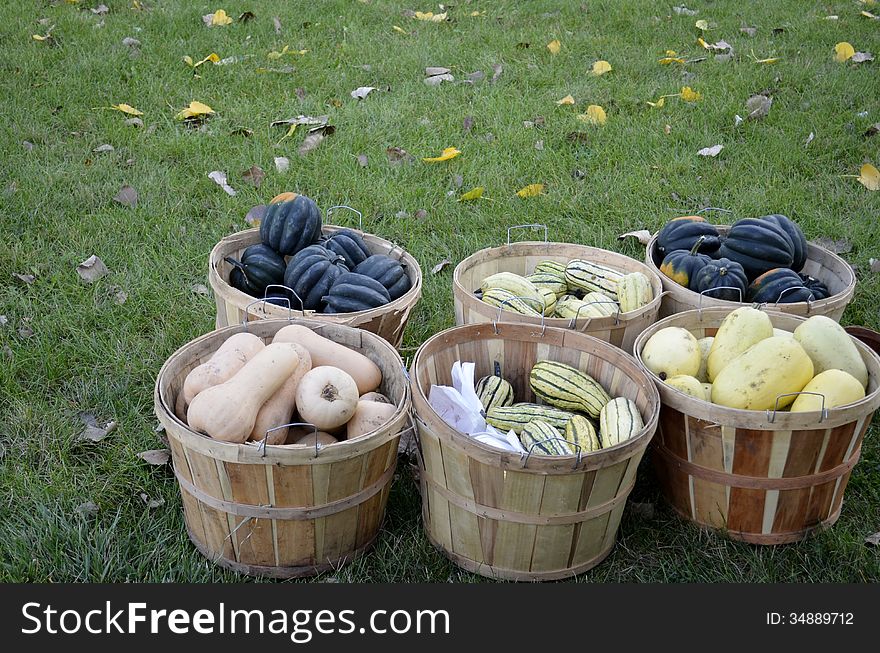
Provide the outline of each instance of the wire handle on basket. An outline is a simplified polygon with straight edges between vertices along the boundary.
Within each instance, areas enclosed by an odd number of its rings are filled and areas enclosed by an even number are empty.
[[[783,289],[779,294],[775,303],[776,307],[781,301],[783,296],[790,291],[795,290],[803,289],[803,286],[792,286]],[[811,310],[812,304],[812,300],[808,298],[805,300],[807,304],[807,314],[809,314]],[[812,290],[811,295],[812,297]]]
[[[822,406],[820,412],[820,416],[819,423],[823,422],[828,417],[828,409],[825,408],[825,395],[821,393],[806,391],[797,392],[781,394],[776,397],[775,406],[773,410],[767,409],[767,418],[769,423],[774,423],[776,414],[779,410],[779,402],[782,398],[800,395],[812,395],[822,397]]]
[[[599,304],[614,304],[617,308],[615,316],[615,326],[619,324],[620,308],[619,303],[610,299],[605,300],[595,300],[588,302],[586,302],[582,305],[578,307],[575,317],[571,319],[569,326],[570,329],[575,329],[577,320],[579,316],[580,311],[589,306]],[[584,328],[589,325],[592,320],[595,316],[591,316],[587,319],[590,320],[585,324]]]
[[[534,223],[532,224],[525,224],[515,225],[507,228],[507,245],[509,246],[511,243],[511,232],[515,229],[521,229],[530,228],[535,229],[542,228],[544,231],[544,243],[548,242],[549,231],[547,225],[538,223]]]
[[[504,305],[517,299],[527,301],[531,301],[537,304],[539,300],[533,297],[517,296],[502,301],[498,307],[498,313],[496,319],[492,321],[495,335],[499,334],[497,323],[501,320],[501,315]],[[546,328],[545,318],[543,311],[545,307],[542,300],[540,303],[541,325],[542,326],[541,337],[545,336]]]
[[[739,297],[738,302],[742,303],[743,299],[743,292],[741,288],[732,286],[718,286],[718,287],[707,289],[699,293],[698,310],[701,315],[702,309],[702,304],[703,298],[706,293],[715,291],[716,290],[731,289],[737,291]]]
[[[703,207],[694,213],[698,215],[704,212],[710,211],[714,211],[726,213],[731,214],[734,212],[727,209],[716,207]]]
[[[288,428],[294,426],[303,426],[312,427],[315,437],[315,457],[317,458],[319,450],[318,435],[318,430],[317,426],[311,423],[300,422],[290,423],[281,425],[267,430],[263,439],[261,439],[259,447],[261,451],[261,456],[266,457],[266,450],[267,440],[270,433],[284,428]]]
[[[273,299],[274,298],[268,297],[268,292],[270,288],[279,288],[291,294],[299,303],[302,317],[305,317],[304,302],[294,290],[288,286],[281,284],[268,284],[264,292],[264,300]],[[290,314],[292,309],[290,301],[288,297],[281,296],[276,299],[287,299],[288,305],[288,322],[293,318]]]
[[[358,227],[359,231],[363,232],[363,213],[354,208],[346,205],[336,205],[329,207],[326,211],[326,220],[327,224],[331,224],[331,216],[334,211],[338,209],[345,209],[354,212],[358,217]]]
[[[530,446],[525,454],[520,454],[520,456],[523,461],[522,467],[525,468],[535,446],[548,442],[555,441],[561,441],[573,446],[576,448],[576,461],[574,466],[575,470],[579,465],[581,461],[582,449],[580,444],[567,440],[561,437],[557,437],[555,438],[548,438],[535,442]]]

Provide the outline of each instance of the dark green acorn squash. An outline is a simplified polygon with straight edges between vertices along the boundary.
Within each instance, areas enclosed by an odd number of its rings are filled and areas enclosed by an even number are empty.
[[[809,301],[813,301],[815,297],[811,290],[805,287],[801,278],[797,273],[788,268],[776,268],[766,272],[755,279],[750,285],[747,292],[748,301],[758,303],[791,303]]]
[[[267,285],[282,283],[286,266],[283,258],[271,248],[262,244],[257,244],[244,249],[240,260],[227,256],[225,260],[234,267],[230,274],[230,285],[254,297],[262,298]]]
[[[367,310],[387,304],[390,300],[390,296],[386,288],[376,280],[361,274],[350,272],[339,276],[322,301],[326,304],[325,313],[346,313]]]
[[[411,282],[401,262],[386,255],[373,255],[366,259],[355,268],[354,272],[367,276],[379,282],[387,289],[392,301],[397,299],[410,290]]]
[[[801,274],[799,275],[803,282],[804,286],[812,292],[816,300],[826,299],[831,296],[831,294],[825,283],[818,279],[808,275]]]
[[[334,252],[344,258],[347,266],[352,270],[358,265],[371,256],[369,249],[362,237],[355,232],[347,229],[343,229],[334,233],[323,241],[322,245],[329,250]]]
[[[698,239],[702,238],[698,252],[708,254],[717,251],[721,243],[718,231],[715,226],[709,223],[703,218],[699,216],[687,216],[672,219],[663,226],[658,233],[656,243],[656,255],[661,261],[670,251],[681,250],[690,251]]]
[[[260,235],[262,243],[270,247],[283,256],[292,255],[317,241],[321,235],[322,221],[320,211],[314,201],[304,195],[296,195],[293,199],[270,205],[260,225]]]
[[[794,246],[788,234],[774,222],[758,219],[746,218],[736,222],[730,229],[719,250],[720,256],[737,262],[742,265],[751,280],[772,269],[790,267],[794,259]]]
[[[689,289],[716,299],[738,302],[744,301],[746,297],[746,290],[748,286],[748,278],[743,268],[739,263],[724,258],[720,258],[711,262],[702,268],[693,279]]]
[[[712,257],[697,252],[701,242],[698,238],[690,250],[675,250],[668,253],[663,260],[659,268],[661,272],[674,281],[685,287],[689,287],[691,282],[704,267],[712,262]]]
[[[790,268],[799,273],[805,264],[807,259],[807,241],[804,234],[798,224],[786,216],[779,214],[772,214],[761,217],[761,219],[772,222],[781,228],[788,235],[792,242],[793,246],[793,261]]]
[[[284,284],[293,290],[302,302],[304,310],[321,310],[323,296],[327,294],[334,282],[343,274],[349,271],[342,257],[330,251],[319,245],[313,245],[301,250],[289,260],[284,277]],[[292,296],[292,308],[299,309],[299,301]]]

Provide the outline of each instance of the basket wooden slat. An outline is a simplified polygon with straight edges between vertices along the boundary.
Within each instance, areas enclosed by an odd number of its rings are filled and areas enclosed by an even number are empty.
[[[807,243],[807,260],[802,272],[823,282],[831,294],[828,298],[811,302],[801,302],[770,304],[772,310],[797,316],[824,315],[839,322],[855,293],[856,277],[852,268],[845,260],[828,250],[812,243]],[[656,254],[657,235],[654,235],[646,247],[645,264],[659,276],[665,291],[659,314],[661,318],[691,310],[706,308],[727,308],[731,310],[748,304],[717,299],[699,294],[675,282],[660,271],[659,267],[662,262]],[[729,226],[721,225],[716,227],[722,236],[729,230]]]
[[[247,320],[274,318],[288,318],[291,314],[328,323],[354,326],[381,336],[397,348],[401,345],[406,324],[412,309],[421,297],[422,273],[418,262],[407,252],[389,241],[354,229],[364,240],[372,254],[384,254],[401,260],[413,287],[401,297],[383,306],[365,311],[336,314],[326,314],[309,311],[301,312],[295,304],[289,312],[287,307],[263,302],[231,286],[228,281],[233,267],[225,260],[226,256],[238,259],[246,247],[260,242],[259,228],[235,233],[221,240],[213,249],[209,258],[208,280],[213,290],[217,308],[216,325],[218,329],[243,322],[247,313]],[[344,228],[334,225],[325,225],[322,230],[325,236]]]
[[[425,528],[430,541],[459,566],[489,577],[520,580],[551,580],[573,576],[600,563],[612,550],[625,504],[634,482],[638,464],[656,427],[660,399],[652,383],[629,356],[605,342],[575,331],[511,324],[479,324],[453,328],[429,339],[414,356],[410,377],[420,453],[420,480]],[[450,371],[454,361],[475,362],[477,377],[493,373],[497,361],[505,378],[512,383],[519,401],[535,401],[527,376],[536,361],[545,359],[569,362],[590,373],[615,396],[625,396],[635,401],[647,425],[637,436],[615,447],[578,457],[521,456],[482,444],[448,426],[427,403],[431,385],[451,385]]]
[[[378,536],[397,461],[397,447],[401,431],[409,422],[410,398],[402,360],[395,350],[379,336],[347,326],[307,320],[263,320],[214,331],[183,346],[165,362],[157,378],[154,399],[156,414],[166,430],[181,494],[187,531],[196,548],[213,562],[240,573],[286,578],[310,575],[336,567],[366,552]],[[189,429],[172,411],[188,371],[205,361],[231,335],[246,329],[269,342],[276,332],[290,323],[301,324],[366,355],[378,365],[384,377],[380,390],[398,406],[390,422],[377,431],[322,448],[288,445],[260,447],[255,443],[237,444],[217,441]]]
[[[820,412],[802,413],[738,410],[712,404],[681,393],[654,376],[662,402],[657,436],[652,445],[652,459],[665,498],[680,515],[701,525],[722,530],[732,538],[758,544],[777,544],[801,540],[814,530],[831,525],[838,519],[851,470],[859,460],[861,443],[880,403],[880,357],[861,342],[854,341],[868,368],[870,379],[865,399],[846,406],[830,409],[823,420]],[[672,326],[684,327],[698,338],[714,335],[729,309],[714,308],[687,312],[665,318],[645,331],[636,341],[635,352],[638,359],[647,340],[660,329]],[[792,331],[804,321],[802,317],[767,311],[774,327]]]
[[[524,324],[541,324],[541,318],[503,310],[499,316],[499,309],[480,300],[473,294],[480,286],[483,279],[498,272],[510,272],[523,276],[530,274],[540,261],[549,260],[565,263],[576,258],[609,266],[626,273],[641,272],[650,281],[654,296],[651,302],[637,310],[608,317],[578,319],[573,326],[574,330],[586,333],[628,351],[639,333],[656,320],[660,309],[663,285],[658,273],[639,261],[618,253],[577,244],[525,241],[479,251],[459,263],[453,274],[453,288],[456,325],[488,323],[495,321]],[[567,329],[572,328],[571,319],[545,318],[546,326]]]

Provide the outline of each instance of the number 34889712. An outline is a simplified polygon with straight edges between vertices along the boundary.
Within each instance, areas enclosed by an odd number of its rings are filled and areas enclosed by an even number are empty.
[[[854,621],[854,617],[853,613],[838,612],[818,612],[788,613],[768,612],[766,624],[772,625],[853,625]]]

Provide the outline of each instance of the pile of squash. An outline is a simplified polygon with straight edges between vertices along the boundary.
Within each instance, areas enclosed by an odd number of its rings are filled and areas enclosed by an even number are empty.
[[[229,282],[235,288],[256,298],[267,298],[272,303],[323,313],[349,313],[377,308],[397,299],[411,289],[411,281],[401,261],[382,254],[372,254],[361,236],[354,231],[346,229],[336,231],[330,236],[323,236],[321,212],[314,201],[306,196],[293,193],[283,193],[272,200],[260,224],[260,242],[245,249],[238,260],[227,256],[226,261],[233,266]],[[268,286],[284,286],[289,290]]]
[[[330,445],[344,439],[352,439],[379,429],[392,418],[397,409],[388,398],[376,391],[383,378],[377,365],[364,355],[328,339],[301,325],[288,325],[277,332],[269,345],[252,333],[241,332],[228,337],[210,359],[189,372],[178,397],[177,416],[192,429],[215,439],[230,443],[263,442],[273,445]],[[313,428],[286,426],[297,422],[311,424]]]
[[[607,266],[579,259],[573,259],[566,264],[551,260],[540,261],[528,276],[522,276],[509,272],[499,272],[484,278],[475,295],[484,302],[496,307],[525,315],[572,319],[606,317],[636,310],[650,303],[653,298],[653,290],[647,277],[640,272],[624,273]]]
[[[692,397],[730,408],[750,410],[776,410],[790,407],[790,412],[813,412],[851,404],[864,398],[869,379],[867,368],[849,334],[835,321],[824,316],[812,316],[791,332],[774,328],[767,313],[751,307],[743,307],[730,312],[722,322],[715,336],[698,339],[689,331],[680,327],[668,327],[660,330],[649,338],[641,353],[642,362],[666,384]]]
[[[670,279],[691,290],[720,300],[765,303],[789,303],[820,300],[829,297],[829,291],[823,282],[808,275],[800,274],[807,260],[807,241],[800,227],[792,219],[780,214],[774,214],[756,218],[747,218],[736,221],[723,237],[715,226],[698,216],[678,217],[666,223],[657,234],[655,256],[661,259],[660,270]]]

